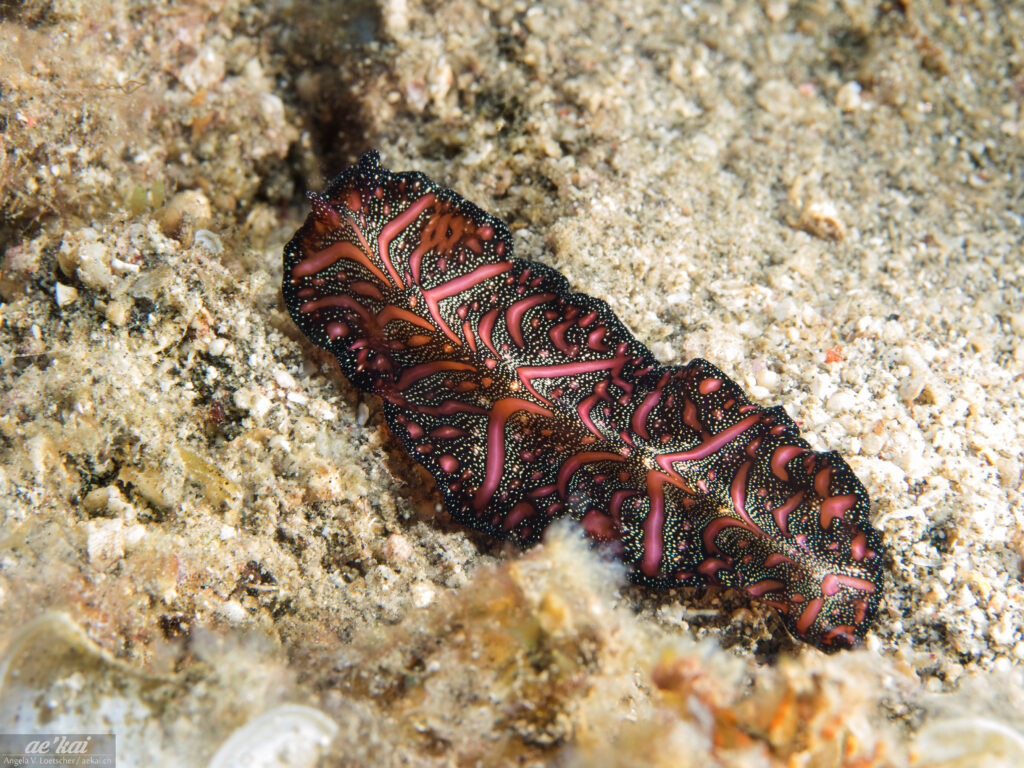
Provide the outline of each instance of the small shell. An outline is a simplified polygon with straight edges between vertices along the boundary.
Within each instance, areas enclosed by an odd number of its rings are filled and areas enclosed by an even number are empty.
[[[919,764],[951,768],[970,765],[1024,765],[1024,734],[1004,723],[994,719],[979,716],[936,720],[924,726],[917,734],[914,742]]]
[[[209,768],[274,768],[278,766],[293,768],[312,768],[319,764],[320,757],[337,733],[337,725],[323,711],[302,705],[283,705],[263,713],[239,728],[223,743],[209,763]]]

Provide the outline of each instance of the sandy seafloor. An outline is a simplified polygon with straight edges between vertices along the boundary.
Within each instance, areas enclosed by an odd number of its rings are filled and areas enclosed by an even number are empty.
[[[1024,512],[1022,482],[1024,363],[1024,5],[977,2],[496,2],[165,2],[27,0],[0,4],[0,648],[0,730],[117,731],[120,765],[309,765],[325,741],[324,765],[807,766],[1019,766],[1024,764]],[[391,169],[421,169],[509,222],[518,254],[560,268],[576,288],[603,297],[664,363],[707,357],[762,405],[784,405],[815,448],[839,450],[867,487],[893,563],[881,614],[863,649],[826,656],[789,639],[771,610],[714,588],[656,595],[626,585],[620,569],[599,559],[567,529],[525,554],[461,529],[440,512],[432,483],[384,428],[376,400],[359,394],[294,328],[280,302],[281,248],[307,212],[302,196],[374,146]]]

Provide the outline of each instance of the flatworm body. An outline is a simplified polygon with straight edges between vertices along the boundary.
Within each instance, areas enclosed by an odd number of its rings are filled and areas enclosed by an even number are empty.
[[[324,194],[309,194],[314,210],[284,250],[283,296],[293,319],[314,344],[335,354],[345,375],[357,386],[380,397],[388,424],[410,452],[436,479],[447,510],[456,520],[492,535],[531,545],[555,518],[571,516],[594,538],[618,549],[636,582],[658,588],[712,583],[736,588],[778,609],[791,633],[824,649],[849,646],[862,637],[876,613],[883,586],[881,535],[870,526],[868,493],[838,454],[812,452],[782,407],[763,408],[750,402],[737,384],[700,358],[680,366],[662,366],[600,299],[571,292],[565,277],[547,265],[515,258],[506,224],[418,172],[390,173],[373,150],[331,182]]]

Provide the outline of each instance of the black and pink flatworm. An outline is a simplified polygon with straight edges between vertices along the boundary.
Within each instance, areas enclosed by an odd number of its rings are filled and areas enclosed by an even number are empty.
[[[323,194],[310,194],[313,212],[284,250],[283,297],[294,321],[313,343],[336,356],[345,375],[358,387],[381,397],[386,421],[413,457],[434,475],[449,514],[470,527],[526,545],[536,542],[549,522],[564,515],[578,520],[589,535],[618,549],[636,582],[658,588],[712,583],[735,588],[777,608],[789,629],[801,639],[827,649],[850,646],[862,637],[877,611],[883,588],[881,535],[869,524],[869,495],[839,454],[812,452],[782,407],[763,408],[750,402],[737,384],[700,358],[680,366],[662,366],[617,318],[605,301],[570,291],[566,279],[548,265],[514,258],[510,233],[503,222],[417,172],[391,173],[373,150],[331,182]]]

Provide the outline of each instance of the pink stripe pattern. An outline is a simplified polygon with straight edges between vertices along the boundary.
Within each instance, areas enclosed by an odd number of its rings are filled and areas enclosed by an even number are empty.
[[[792,635],[828,651],[857,644],[873,623],[884,595],[883,542],[871,524],[868,494],[841,456],[813,451],[783,409],[753,404],[734,381],[705,359],[665,367],[620,321],[605,301],[572,291],[562,274],[541,263],[514,258],[511,235],[505,223],[418,172],[389,172],[372,150],[311,199],[312,213],[285,248],[282,291],[292,320],[314,344],[332,353],[353,385],[380,398],[384,419],[412,457],[434,476],[448,513],[465,525],[528,546],[539,541],[550,522],[563,516],[577,520],[586,534],[624,559],[634,582],[658,589],[705,584],[727,586],[778,611]]]

